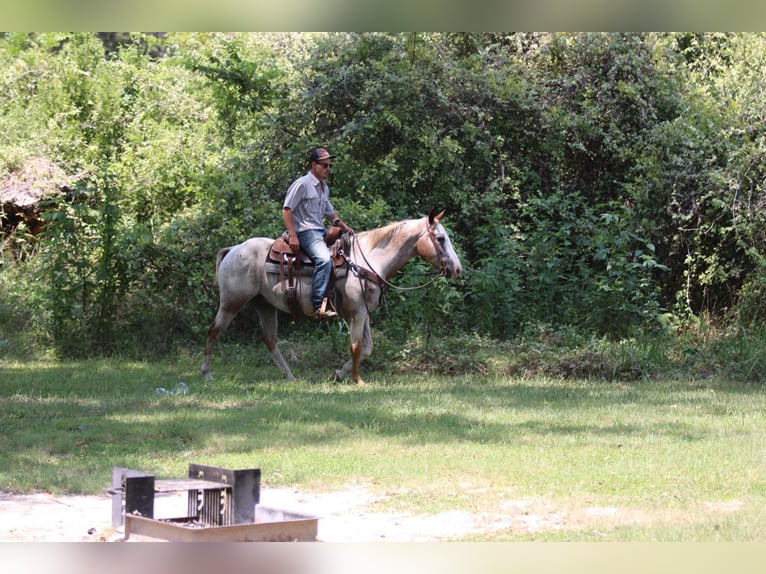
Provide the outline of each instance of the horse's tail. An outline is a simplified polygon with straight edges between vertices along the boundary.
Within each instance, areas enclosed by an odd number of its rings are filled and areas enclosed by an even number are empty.
[[[214,286],[217,287],[218,285],[218,272],[220,264],[223,259],[229,252],[233,248],[232,246],[226,247],[219,250],[217,254],[215,267],[215,271]]]

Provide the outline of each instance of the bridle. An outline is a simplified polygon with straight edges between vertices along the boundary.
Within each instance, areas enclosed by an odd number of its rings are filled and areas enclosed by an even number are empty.
[[[446,257],[443,250],[439,244],[437,237],[436,239],[435,228],[439,223],[443,212],[434,218],[432,225],[427,219],[426,225],[427,229],[427,233],[434,247],[435,252],[439,260],[439,276],[447,276],[447,266]]]
[[[351,243],[349,251],[353,252],[355,245],[363,260],[369,269],[362,268],[344,254],[344,257],[352,272],[361,279],[372,279],[382,287],[387,287],[401,291],[412,291],[422,289],[431,285],[441,276],[446,276],[447,272],[447,259],[435,235],[435,229],[438,224],[443,213],[433,218],[433,223],[427,219],[426,222],[426,232],[435,250],[436,255],[439,259],[439,272],[430,280],[424,284],[412,287],[406,287],[398,286],[390,282],[376,271],[374,269],[368,260],[363,250],[356,243],[356,236],[352,235],[350,239]]]

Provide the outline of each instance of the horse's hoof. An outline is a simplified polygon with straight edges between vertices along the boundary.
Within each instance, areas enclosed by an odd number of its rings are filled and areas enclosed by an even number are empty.
[[[343,376],[341,371],[336,370],[331,377],[330,381],[339,383],[343,381]]]

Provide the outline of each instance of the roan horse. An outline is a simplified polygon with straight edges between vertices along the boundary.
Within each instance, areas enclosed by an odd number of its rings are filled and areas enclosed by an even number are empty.
[[[335,381],[342,381],[350,372],[354,383],[363,384],[360,372],[360,361],[371,354],[373,346],[371,334],[369,313],[379,305],[384,286],[389,285],[388,280],[412,258],[418,256],[439,269],[441,274],[451,278],[457,277],[462,269],[459,259],[440,220],[444,212],[436,216],[433,211],[427,217],[401,221],[351,236],[350,246],[345,256],[346,264],[335,269],[335,286],[337,311],[349,324],[351,359],[335,372]],[[286,290],[279,274],[267,271],[267,255],[274,241],[270,238],[251,238],[238,245],[220,249],[216,263],[216,280],[219,290],[219,305],[217,313],[208,331],[204,357],[200,370],[206,379],[212,379],[211,358],[214,345],[219,335],[247,303],[252,301],[259,316],[263,340],[278,368],[286,379],[295,379],[279,349],[277,341],[277,310],[290,312]],[[301,308],[306,315],[311,314],[311,274],[305,273],[296,289]]]

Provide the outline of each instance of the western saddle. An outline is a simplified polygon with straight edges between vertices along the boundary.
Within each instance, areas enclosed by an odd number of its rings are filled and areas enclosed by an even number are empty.
[[[288,304],[294,318],[300,318],[304,315],[299,302],[297,287],[300,283],[304,267],[308,276],[312,276],[314,271],[314,264],[302,248],[296,257],[289,245],[287,231],[280,236],[276,239],[269,251],[267,258],[267,272],[280,275],[280,282],[283,286],[287,295]],[[341,234],[339,227],[331,227],[325,239],[330,251],[333,264],[327,296],[335,305],[335,280],[340,268],[348,262],[345,255],[349,248],[349,239],[347,234]]]

